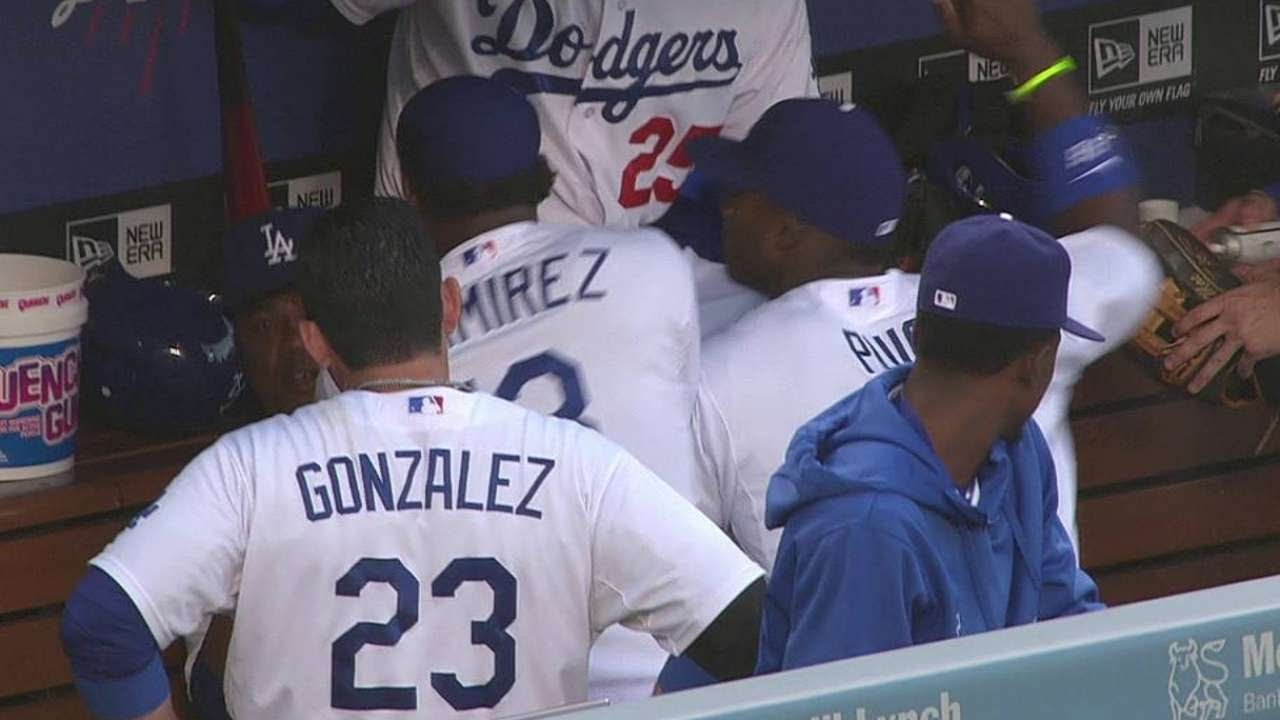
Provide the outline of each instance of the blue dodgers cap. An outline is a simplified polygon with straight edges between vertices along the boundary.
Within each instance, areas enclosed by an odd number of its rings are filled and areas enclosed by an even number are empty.
[[[315,222],[325,212],[317,208],[278,208],[241,222],[231,229],[223,243],[224,273],[224,298],[231,313],[239,313],[267,296],[291,287],[294,281],[298,256]]]
[[[491,78],[464,75],[447,78],[431,84],[416,93],[401,110],[396,131],[397,150],[402,171],[412,184],[422,188],[443,181],[459,180],[487,182],[509,178],[533,168],[538,161],[541,144],[541,133],[536,111],[526,98],[502,82]]]
[[[1067,302],[1071,265],[1070,258],[1060,242],[1040,229],[1015,220],[1007,215],[980,215],[958,221],[946,227],[933,242],[925,258],[917,303],[917,311],[972,322],[1004,327],[1048,330],[1059,329],[1085,339],[1101,342],[1104,336],[1067,316]]]
[[[811,225],[854,244],[876,247],[888,246],[903,211],[906,181],[903,166],[891,139],[867,110],[826,100],[805,98],[780,101],[767,110],[742,142],[709,137],[690,142],[689,150],[698,170],[726,190],[756,191]]]

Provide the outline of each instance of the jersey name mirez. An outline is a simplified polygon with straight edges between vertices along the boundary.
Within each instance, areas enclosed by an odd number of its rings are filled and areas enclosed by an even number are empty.
[[[636,11],[626,10],[620,34],[590,42],[588,32],[580,24],[570,23],[558,28],[555,13],[550,0],[514,0],[502,11],[493,33],[473,36],[470,49],[480,56],[500,56],[523,63],[545,59],[555,68],[570,69],[577,65],[583,52],[589,53],[589,79],[599,83],[615,83],[620,80],[633,81],[623,88],[584,86],[583,78],[573,75],[555,75],[505,67],[494,75],[525,93],[549,93],[576,97],[579,102],[602,103],[601,115],[607,122],[618,123],[627,119],[641,99],[730,85],[742,69],[736,29],[726,28],[667,33],[658,32],[634,33]],[[673,78],[689,67],[700,75],[710,72],[716,77],[664,84],[653,82],[655,78]],[[480,17],[490,18],[499,12],[498,4],[490,0],[476,0]],[[532,31],[520,35],[518,30],[526,8],[532,8]]]
[[[560,253],[481,278],[462,289],[463,303],[461,321],[450,344],[454,345],[504,327],[509,324],[573,302],[603,300],[608,292],[594,283],[609,256],[609,249],[588,247],[578,250],[576,257],[590,264],[576,288],[561,280],[565,264],[570,261],[570,254]]]
[[[475,453],[466,449],[440,448],[408,448],[389,451],[336,456],[298,465],[295,475],[303,509],[308,521],[319,522],[339,516],[361,513],[436,510],[481,511],[541,519],[544,514],[534,504],[538,493],[556,466],[554,459],[509,453]],[[521,465],[533,466],[536,477],[525,493],[513,492],[510,488],[511,478]]]

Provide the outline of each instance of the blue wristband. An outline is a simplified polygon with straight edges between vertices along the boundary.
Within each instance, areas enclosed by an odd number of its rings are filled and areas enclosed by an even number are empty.
[[[1039,217],[1053,217],[1087,199],[1137,185],[1138,176],[1121,139],[1101,119],[1091,116],[1079,116],[1066,121],[1035,138],[1030,147],[1031,164],[1035,177],[1044,183],[1042,196],[1035,199]]]

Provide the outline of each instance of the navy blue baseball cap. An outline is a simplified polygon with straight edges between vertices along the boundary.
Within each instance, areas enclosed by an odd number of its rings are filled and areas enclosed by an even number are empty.
[[[917,303],[917,311],[972,322],[1004,327],[1048,330],[1059,329],[1087,340],[1103,342],[1103,335],[1068,316],[1067,305],[1071,263],[1068,253],[1058,240],[1041,230],[1002,214],[970,217],[948,225],[932,243],[924,261]]]
[[[460,180],[483,182],[502,180],[532,169],[538,161],[541,144],[541,133],[536,111],[524,96],[498,80],[463,74],[437,81],[417,92],[401,110],[396,129],[397,151],[403,172],[413,184],[422,187],[443,181]]]
[[[802,98],[780,101],[767,110],[741,142],[712,136],[690,142],[689,150],[697,169],[726,191],[756,191],[804,221],[840,239],[859,245],[879,247],[888,246],[903,210],[906,186],[905,171],[892,141],[868,110],[820,99]]]
[[[291,287],[294,281],[298,256],[315,222],[325,212],[317,208],[278,208],[238,223],[229,232],[223,243],[224,269],[224,299],[229,310],[234,314],[247,309],[263,298]]]

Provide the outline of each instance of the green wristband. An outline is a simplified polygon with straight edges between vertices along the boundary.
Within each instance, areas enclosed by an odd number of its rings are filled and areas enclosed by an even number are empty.
[[[1066,56],[1049,67],[1035,75],[1018,87],[1005,95],[1011,103],[1018,103],[1026,101],[1045,84],[1060,76],[1076,70],[1078,66],[1075,60],[1070,56]]]

